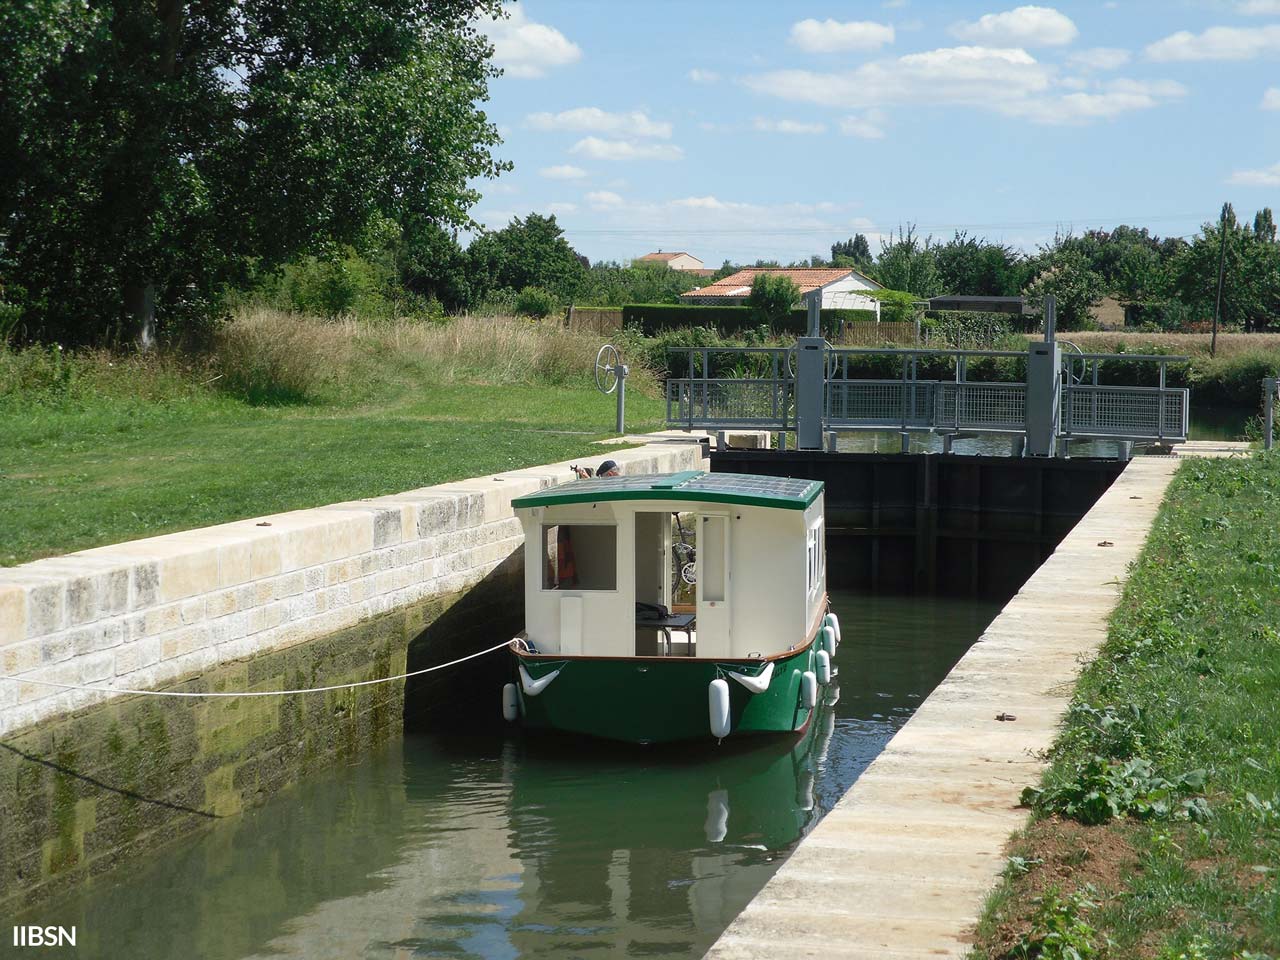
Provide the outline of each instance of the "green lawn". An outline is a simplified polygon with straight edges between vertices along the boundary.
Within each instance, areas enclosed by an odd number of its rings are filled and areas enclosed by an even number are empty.
[[[389,493],[476,475],[573,458],[595,464],[609,451],[591,442],[612,434],[615,400],[587,386],[508,385],[445,383],[408,386],[374,404],[345,405],[341,402],[287,407],[255,407],[229,397],[204,392],[157,401],[103,396],[83,405],[15,403],[0,408],[0,563],[9,565],[94,546],[270,513]],[[664,411],[661,401],[634,393],[628,396],[628,431],[660,430]]]
[[[1112,620],[1107,643],[1083,673],[1067,722],[1053,750],[1042,792],[1024,797],[1036,809],[1033,823],[1013,844],[1005,881],[989,904],[978,935],[978,957],[1153,958],[1157,960],[1221,960],[1280,956],[1280,562],[1280,455],[1256,455],[1247,459],[1189,461],[1181,467]]]

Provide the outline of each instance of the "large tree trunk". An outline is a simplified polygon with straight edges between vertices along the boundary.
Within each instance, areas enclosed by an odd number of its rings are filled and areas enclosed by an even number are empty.
[[[153,284],[145,283],[132,283],[124,285],[123,294],[125,308],[132,322],[131,332],[137,346],[144,352],[151,350],[155,343],[155,289]]]

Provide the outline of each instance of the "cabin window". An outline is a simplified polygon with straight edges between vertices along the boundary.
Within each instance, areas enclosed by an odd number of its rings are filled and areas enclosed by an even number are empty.
[[[825,561],[823,521],[818,521],[807,531],[807,589],[810,594],[814,594],[819,588],[825,574]]]
[[[543,526],[543,590],[612,591],[617,589],[617,526],[603,524],[554,524]]]

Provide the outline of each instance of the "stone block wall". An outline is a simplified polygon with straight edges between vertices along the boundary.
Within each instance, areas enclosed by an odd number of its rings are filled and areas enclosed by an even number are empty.
[[[371,679],[438,663],[490,645],[519,627],[522,611],[521,528],[510,507],[513,498],[572,478],[568,464],[556,464],[104,547],[0,571],[0,675],[27,681],[0,680],[0,903],[31,900],[111,865],[132,852],[262,801],[313,766],[398,733],[408,710],[420,724],[432,722],[432,704],[469,674],[431,674],[419,681],[289,697],[178,699],[111,693],[110,688],[193,691],[294,689]],[[701,468],[701,448],[697,443],[657,442],[612,454],[627,474]],[[63,690],[31,682],[36,679],[106,688],[107,692]]]

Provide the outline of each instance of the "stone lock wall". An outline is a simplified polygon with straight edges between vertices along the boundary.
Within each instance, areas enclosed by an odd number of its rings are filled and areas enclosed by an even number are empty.
[[[462,656],[508,638],[523,620],[521,530],[509,504],[513,498],[573,477],[567,464],[557,464],[105,547],[0,571],[0,671],[4,676],[143,690],[213,691],[302,689],[390,676]],[[497,653],[458,670],[351,690],[257,698],[171,698],[63,690],[33,683],[0,681],[0,904],[12,906],[40,899],[160,842],[261,802],[315,766],[359,751],[399,732],[407,719],[420,726],[447,725],[449,698],[468,682],[502,667]],[[665,442],[614,453],[625,474],[701,468],[699,444]]]

